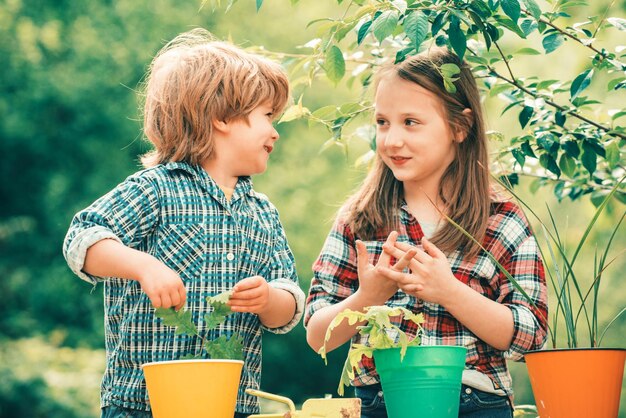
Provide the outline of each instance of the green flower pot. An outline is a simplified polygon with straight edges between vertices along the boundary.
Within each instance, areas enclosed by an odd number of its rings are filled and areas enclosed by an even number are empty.
[[[400,361],[400,348],[374,350],[374,359],[384,393],[386,407],[389,418],[412,418],[417,417],[440,418],[454,418],[458,416],[462,373],[465,366],[466,348],[457,346],[417,346],[408,348],[404,359]]]

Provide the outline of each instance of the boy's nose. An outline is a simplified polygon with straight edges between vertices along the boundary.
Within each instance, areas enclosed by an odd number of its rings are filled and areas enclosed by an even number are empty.
[[[272,128],[272,138],[275,142],[276,141],[278,140],[280,136],[278,132],[274,126]]]

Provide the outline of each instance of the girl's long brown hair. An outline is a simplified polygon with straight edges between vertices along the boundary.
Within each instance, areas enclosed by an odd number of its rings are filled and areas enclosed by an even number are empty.
[[[415,83],[433,93],[441,100],[452,132],[467,132],[467,138],[456,145],[456,157],[444,173],[439,188],[439,196],[446,207],[446,215],[481,243],[484,236],[490,213],[490,190],[487,142],[478,87],[469,67],[460,61],[456,55],[444,48],[436,48],[411,57],[403,62],[383,68],[378,73],[376,87],[380,79],[394,75],[411,82]],[[347,207],[347,222],[354,234],[362,239],[379,239],[398,226],[400,209],[403,199],[403,185],[377,155],[372,169],[359,189],[349,200]],[[481,248],[450,222],[446,222],[430,240],[446,254],[458,249],[473,257]],[[459,79],[454,82],[456,93],[450,93],[445,89],[440,67],[447,63],[456,64],[460,69]],[[462,112],[466,109],[472,110],[469,116]]]

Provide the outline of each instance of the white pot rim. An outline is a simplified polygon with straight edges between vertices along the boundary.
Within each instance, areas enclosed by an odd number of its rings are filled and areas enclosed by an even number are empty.
[[[243,364],[242,360],[218,359],[187,359],[183,360],[174,360],[153,362],[145,363],[140,366],[143,368],[152,366],[173,364],[190,363],[232,363]]]

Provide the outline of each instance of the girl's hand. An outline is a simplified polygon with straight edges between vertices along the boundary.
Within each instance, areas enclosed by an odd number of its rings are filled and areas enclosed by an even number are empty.
[[[254,276],[243,279],[234,286],[233,291],[228,303],[232,311],[239,312],[246,312],[258,314],[264,313],[270,307],[270,286],[264,278],[260,276]]]
[[[394,281],[400,289],[407,293],[429,302],[437,303],[445,306],[446,298],[450,295],[453,288],[460,283],[453,274],[446,255],[427,239],[423,238],[422,243],[424,250],[419,249],[406,243],[396,243],[392,246],[386,244],[383,248],[388,255],[398,258],[399,262],[393,268],[380,268],[380,273],[389,279]],[[407,256],[410,252],[415,254],[407,263]],[[409,267],[410,273],[401,272],[405,267]]]
[[[388,280],[385,275],[381,274],[381,269],[390,267],[391,259],[391,255],[383,251],[380,256],[375,266],[368,261],[367,247],[361,240],[356,240],[357,258],[357,265],[359,284],[358,292],[367,300],[369,305],[382,305],[398,291],[398,285],[392,280]],[[388,237],[384,245],[393,247],[396,243],[397,235],[397,231],[392,231]],[[410,253],[406,259],[399,260],[398,263],[408,263],[414,253]]]
[[[167,308],[174,307],[177,311],[185,305],[186,299],[186,290],[183,282],[179,275],[160,261],[156,259],[152,260],[156,262],[147,263],[142,270],[142,274],[137,280],[143,291],[149,298],[152,304],[156,308]]]

